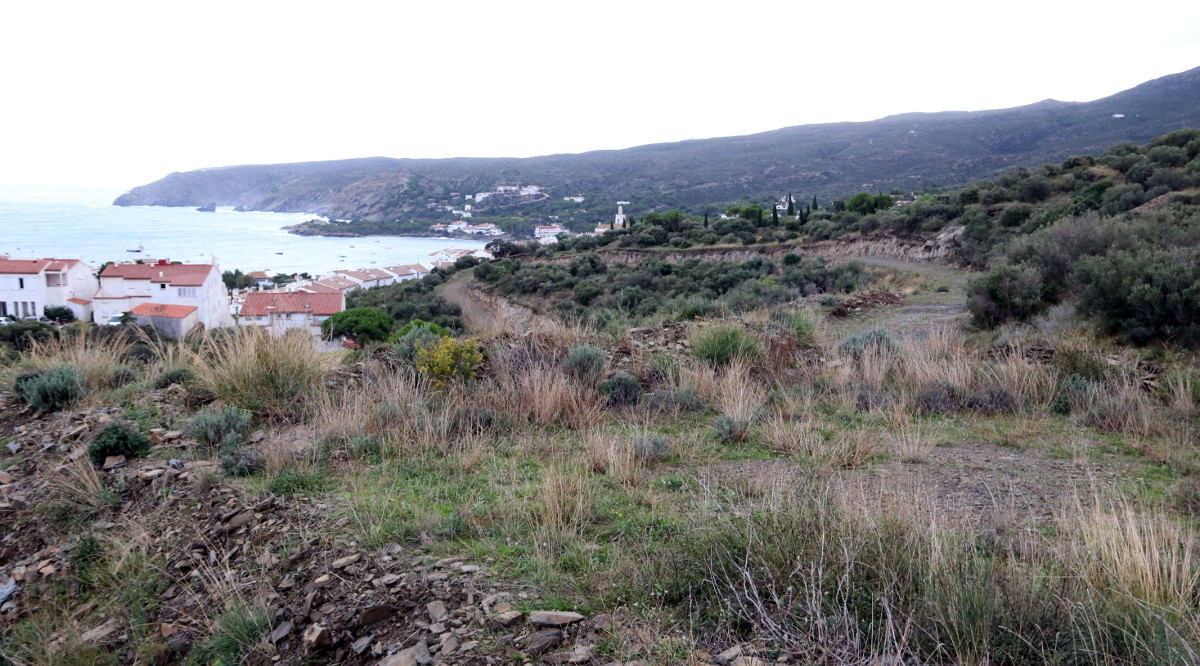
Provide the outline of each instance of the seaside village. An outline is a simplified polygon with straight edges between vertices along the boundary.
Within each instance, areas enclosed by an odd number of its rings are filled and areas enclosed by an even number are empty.
[[[486,250],[456,248],[434,251],[425,263],[333,271],[318,277],[277,285],[263,270],[248,273],[257,283],[250,289],[226,289],[218,263],[187,264],[161,259],[142,259],[106,264],[101,271],[79,259],[52,258],[24,259],[0,255],[0,324],[7,325],[22,319],[49,321],[45,309],[66,308],[76,320],[104,325],[134,324],[153,327],[165,337],[180,338],[198,329],[212,329],[238,325],[261,326],[278,335],[293,328],[307,331],[321,342],[321,322],[344,310],[348,293],[422,277],[435,269],[447,267],[463,256],[492,257]]]
[[[208,330],[237,325],[261,326],[277,335],[293,329],[307,330],[323,347],[332,343],[322,339],[321,322],[346,308],[346,296],[352,292],[423,277],[435,269],[451,266],[457,259],[467,256],[490,259],[492,254],[483,249],[448,248],[433,252],[424,263],[331,271],[312,279],[300,279],[278,286],[265,270],[249,272],[256,285],[247,289],[226,289],[219,264],[187,264],[148,258],[109,263],[99,269],[78,259],[47,258],[23,259],[0,254],[0,326],[24,319],[50,321],[45,309],[66,308],[77,321],[106,325],[132,324],[150,326],[166,337],[181,338],[200,328]],[[503,234],[494,224],[470,225],[462,220],[449,224],[432,224],[432,230],[496,236]],[[572,235],[559,224],[536,226],[534,239],[544,244],[555,243],[560,235]],[[629,202],[620,202],[612,222],[599,224],[589,236],[628,227],[623,207]],[[514,193],[531,197],[539,193],[527,187]]]

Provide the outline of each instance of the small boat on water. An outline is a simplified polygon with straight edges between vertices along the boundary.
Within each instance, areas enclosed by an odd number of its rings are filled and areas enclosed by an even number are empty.
[[[274,254],[278,255],[282,255],[285,253],[281,252],[277,252]]]
[[[132,253],[140,253],[144,251],[144,245],[140,243],[139,242],[139,246],[135,249],[128,249],[125,251]]]

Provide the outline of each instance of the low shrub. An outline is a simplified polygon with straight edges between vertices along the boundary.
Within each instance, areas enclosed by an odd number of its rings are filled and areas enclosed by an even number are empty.
[[[656,390],[644,396],[643,401],[648,408],[660,412],[696,412],[703,411],[706,407],[704,400],[695,389],[688,388],[678,388],[674,390]]]
[[[944,414],[956,411],[961,408],[963,400],[960,392],[955,386],[940,382],[925,387],[918,391],[914,401],[919,413],[929,415]]]
[[[797,344],[807,347],[813,347],[817,346],[816,336],[818,331],[818,321],[813,313],[804,311],[795,313],[791,318],[792,331],[796,338]]]
[[[736,325],[722,324],[702,328],[692,336],[691,343],[695,357],[714,365],[724,365],[737,360],[754,361],[762,357],[763,350],[761,342],[747,331]]]
[[[161,389],[166,388],[174,384],[185,384],[191,381],[195,378],[195,373],[189,368],[185,366],[165,367],[155,380],[154,388]]]
[[[1066,376],[1059,385],[1052,408],[1057,413],[1066,415],[1084,409],[1092,403],[1098,391],[1097,385],[1080,374],[1073,373]]]
[[[636,404],[641,396],[642,386],[636,377],[624,372],[618,372],[598,385],[597,390],[606,397],[610,406],[621,407]]]
[[[570,348],[563,362],[564,369],[575,378],[588,385],[594,385],[599,381],[604,371],[606,359],[604,351],[593,345],[581,345]]]
[[[372,308],[358,307],[336,313],[322,323],[322,331],[324,335],[331,338],[343,336],[351,337],[360,344],[366,344],[372,342],[379,342],[387,339],[394,325],[392,318],[382,311]]]
[[[667,437],[655,435],[638,435],[634,441],[634,452],[637,459],[644,462],[655,462],[666,458],[670,452],[669,447],[670,441]]]
[[[450,336],[452,334],[450,330],[436,323],[427,321],[420,319],[414,319],[406,324],[388,338],[387,342],[392,343],[407,335],[417,329],[425,329],[432,333],[438,337]]]
[[[17,396],[40,413],[47,413],[63,409],[84,394],[83,383],[74,368],[69,366],[57,366],[45,372],[22,374],[14,383],[14,391]]]
[[[975,325],[981,328],[991,328],[1012,320],[1023,321],[1045,309],[1049,304],[1046,297],[1041,269],[1031,266],[1017,266],[1006,265],[995,267],[983,276],[974,280],[969,284],[967,292],[968,307]]]
[[[236,446],[222,450],[218,457],[223,469],[227,475],[235,477],[244,477],[259,473],[265,469],[265,456],[258,448]]]
[[[199,411],[185,423],[183,431],[186,435],[213,449],[227,450],[239,447],[243,444],[245,434],[251,425],[252,415],[249,411],[230,405],[224,405],[217,407],[209,406]]]
[[[107,457],[116,456],[124,456],[128,458],[143,456],[150,450],[152,442],[134,426],[127,422],[116,422],[107,426],[100,432],[89,446],[87,450],[90,460],[96,465],[102,464]]]
[[[883,329],[879,328],[860,332],[846,338],[838,347],[838,351],[843,354],[858,358],[869,352],[886,353],[890,354],[898,352],[900,347],[893,337]]]
[[[967,409],[982,414],[1004,414],[1016,412],[1019,406],[1017,399],[1006,389],[999,387],[990,387],[971,394],[966,397],[964,404]]]
[[[857,394],[855,404],[858,411],[869,411],[887,408],[892,405],[892,398],[887,394],[867,389],[863,389]]]
[[[737,419],[728,415],[719,415],[714,422],[714,433],[717,439],[727,443],[739,443],[745,440],[749,433],[751,421],[743,419]]]
[[[482,353],[479,343],[473,339],[457,340],[448,336],[442,338],[439,344],[417,351],[415,361],[418,371],[436,386],[441,387],[449,383],[457,381],[465,382],[475,377],[482,360]]]
[[[394,356],[402,361],[412,361],[418,352],[436,345],[446,336],[437,333],[431,327],[419,326],[410,329],[401,335],[394,335],[387,340]]]

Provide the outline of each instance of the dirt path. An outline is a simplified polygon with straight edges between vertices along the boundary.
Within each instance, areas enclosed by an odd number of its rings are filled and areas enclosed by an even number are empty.
[[[497,320],[496,313],[492,310],[480,299],[474,297],[470,294],[468,288],[471,280],[466,274],[461,274],[434,290],[448,301],[457,305],[461,308],[464,321],[470,329],[477,331],[492,330],[496,328]]]

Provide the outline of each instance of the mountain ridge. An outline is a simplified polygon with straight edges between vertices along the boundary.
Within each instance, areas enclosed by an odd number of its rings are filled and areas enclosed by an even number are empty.
[[[395,158],[379,156],[326,161],[213,167],[172,174],[119,196],[114,205],[198,206],[211,202],[253,210],[313,213],[344,219],[388,220],[425,217],[427,201],[443,199],[451,192],[486,192],[499,182],[537,183],[554,197],[583,193],[591,199],[627,199],[640,208],[707,205],[772,196],[789,191],[828,198],[845,196],[861,190],[914,190],[958,184],[995,174],[1008,168],[1060,160],[1072,154],[1101,152],[1117,142],[1143,142],[1169,131],[1200,124],[1200,67],[1150,81],[1092,102],[1066,102],[1050,99],[1008,109],[901,113],[869,121],[797,125],[752,134],[649,144],[626,148],[519,158]]]

